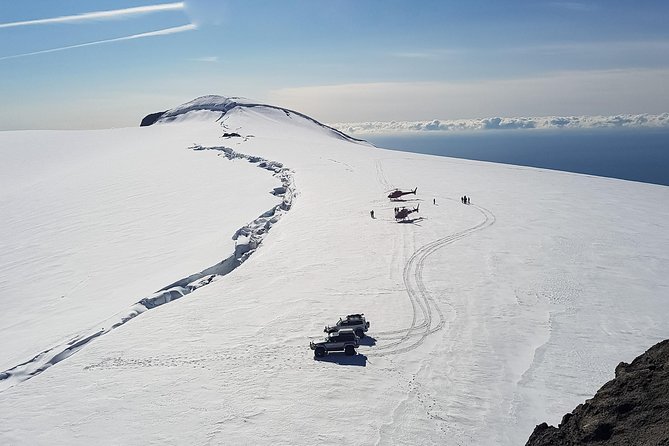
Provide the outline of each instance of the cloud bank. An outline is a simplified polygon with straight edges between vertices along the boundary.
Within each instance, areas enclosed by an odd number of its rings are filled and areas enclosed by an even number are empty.
[[[624,114],[609,116],[559,116],[537,117],[514,117],[508,118],[494,117],[475,119],[413,121],[377,121],[350,123],[335,123],[330,125],[346,133],[364,134],[377,133],[420,132],[483,130],[522,129],[560,129],[564,128],[577,129],[608,128],[669,128],[669,112],[660,114]]]

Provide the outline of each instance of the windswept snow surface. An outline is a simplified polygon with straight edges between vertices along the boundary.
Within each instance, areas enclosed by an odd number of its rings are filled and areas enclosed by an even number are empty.
[[[617,362],[631,360],[650,345],[669,336],[667,294],[669,282],[669,191],[667,187],[529,168],[388,151],[342,139],[310,119],[275,108],[238,106],[226,112],[188,111],[172,122],[145,128],[95,132],[24,132],[0,134],[0,150],[7,167],[1,179],[2,245],[0,256],[2,364],[5,370],[117,313],[150,293],[228,257],[235,247],[229,236],[283,200],[269,193],[283,187],[278,179],[245,160],[226,160],[222,147],[289,166],[299,198],[264,237],[262,244],[241,267],[173,302],[144,313],[45,371],[0,393],[0,444],[363,444],[522,445],[538,422],[554,423],[611,378]],[[372,325],[357,356],[332,355],[316,362],[307,342],[322,335],[323,326],[353,311],[364,313]],[[395,224],[393,206],[421,206],[414,223]],[[394,187],[419,189],[404,202],[390,203],[385,195]],[[238,132],[242,138],[221,138],[222,132]],[[471,197],[471,206],[458,201],[465,194]],[[190,150],[194,144],[213,150]]]

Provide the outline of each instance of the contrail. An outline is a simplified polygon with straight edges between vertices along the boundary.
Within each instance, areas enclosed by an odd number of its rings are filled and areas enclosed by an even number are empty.
[[[115,38],[61,47],[14,55],[0,57],[0,61],[10,59],[61,51],[72,49],[108,43],[149,37],[166,35],[178,33],[197,29],[196,24],[190,24],[168,28],[160,30],[148,32]]]
[[[128,16],[137,15],[162,11],[177,10],[181,10],[185,8],[185,2],[176,2],[174,3],[160,4],[105,11],[92,12],[66,16],[62,16],[50,18],[22,21],[0,24],[0,28],[6,28],[46,24],[61,23],[72,23],[99,20],[112,19]]]

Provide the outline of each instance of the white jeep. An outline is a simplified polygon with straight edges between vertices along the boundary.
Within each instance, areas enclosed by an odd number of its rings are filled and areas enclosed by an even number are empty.
[[[329,333],[337,332],[343,329],[352,329],[359,338],[365,338],[365,332],[369,330],[370,323],[365,319],[364,314],[351,314],[340,320],[334,325],[325,327],[324,332]]]
[[[339,330],[328,334],[324,341],[320,342],[310,342],[310,347],[314,352],[315,357],[323,357],[330,352],[337,351],[343,351],[346,355],[351,356],[356,354],[355,350],[359,345],[358,338],[352,329],[341,329]]]

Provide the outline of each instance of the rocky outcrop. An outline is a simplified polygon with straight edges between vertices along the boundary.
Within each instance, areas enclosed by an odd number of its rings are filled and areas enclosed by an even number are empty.
[[[669,340],[665,340],[652,347],[629,364],[622,362],[615,368],[615,378],[601,387],[594,397],[576,407],[574,411],[565,415],[557,428],[543,423],[537,426],[525,446],[549,446],[602,445],[669,446]]]
[[[155,123],[161,117],[167,112],[165,111],[161,112],[151,113],[143,118],[140,124],[140,127],[145,126],[149,126]]]

